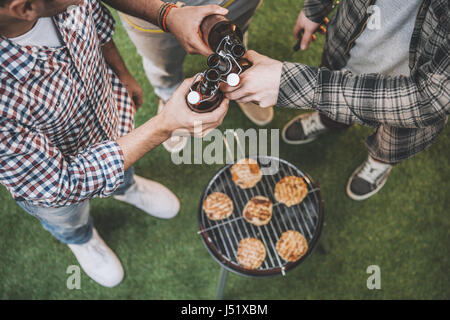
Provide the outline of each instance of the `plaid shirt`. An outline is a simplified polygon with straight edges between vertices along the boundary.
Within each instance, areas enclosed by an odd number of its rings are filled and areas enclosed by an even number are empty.
[[[16,200],[25,200],[36,206],[59,207],[79,202],[97,196],[105,197],[111,194],[123,181],[123,154],[115,140],[133,129],[133,110],[131,101],[125,88],[111,69],[106,64],[100,47],[111,40],[114,30],[114,21],[108,10],[95,0],[85,0],[83,4],[53,17],[65,45],[59,48],[20,46],[1,36],[0,43],[0,181],[10,192]]]
[[[442,122],[450,112],[450,57],[449,0],[424,0],[418,13],[410,47],[410,65],[411,75],[392,77],[380,74],[353,75],[347,71],[330,71],[343,69],[348,63],[350,49],[365,27],[368,17],[367,10],[370,5],[375,4],[375,0],[343,0],[331,21],[328,29],[324,60],[330,68],[317,68],[291,63],[284,63],[278,100],[278,106],[293,106],[318,109],[328,117],[339,122],[349,124],[356,122],[376,127],[382,125],[403,128],[424,128]],[[306,0],[304,8],[306,16],[315,21],[321,21],[331,10],[331,0]],[[419,141],[421,137],[414,138]]]

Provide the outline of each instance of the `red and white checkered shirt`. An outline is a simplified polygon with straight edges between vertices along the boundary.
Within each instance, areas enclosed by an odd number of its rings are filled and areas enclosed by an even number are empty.
[[[109,11],[96,0],[84,0],[83,4],[52,17],[62,37],[64,46],[58,48],[21,46],[0,36],[0,181],[10,192],[16,200],[25,200],[36,206],[55,207],[73,204],[96,196],[107,197],[123,182],[123,154],[115,140],[131,131],[134,126],[134,108],[125,88],[105,61],[100,47],[111,40],[114,30],[114,21]]]

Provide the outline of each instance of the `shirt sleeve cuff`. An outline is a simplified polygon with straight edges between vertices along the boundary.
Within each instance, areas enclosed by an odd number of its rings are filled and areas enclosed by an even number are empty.
[[[319,72],[318,68],[311,67],[296,63],[284,62],[283,64],[282,73],[280,81],[280,86],[277,104],[280,107],[293,107],[310,109],[314,106],[315,90],[317,86]]]
[[[124,181],[124,157],[123,152],[117,142],[111,141],[101,143],[90,147],[89,153],[92,158],[91,160],[99,166],[101,174],[99,182],[103,185],[101,193],[98,195],[101,197],[106,197],[111,196],[114,192]]]

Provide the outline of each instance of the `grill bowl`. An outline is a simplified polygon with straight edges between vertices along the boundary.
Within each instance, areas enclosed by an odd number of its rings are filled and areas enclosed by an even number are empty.
[[[315,248],[320,237],[323,221],[323,203],[319,185],[312,180],[309,176],[287,161],[275,157],[265,156],[253,157],[257,161],[260,167],[264,168],[268,161],[275,161],[278,165],[278,172],[272,175],[264,175],[255,187],[248,189],[241,189],[232,181],[230,169],[233,164],[226,165],[215,174],[206,187],[202,195],[198,211],[199,233],[207,250],[219,264],[227,270],[240,275],[252,277],[271,276],[283,274],[297,266],[305,260]],[[274,195],[275,184],[285,176],[297,176],[303,178],[308,188],[308,194],[300,204],[288,208],[283,204],[277,204]],[[239,265],[237,261],[237,250],[239,241],[248,237],[253,237],[262,241],[266,249],[266,258],[262,265],[257,270],[248,270]],[[289,230],[295,230],[304,235],[308,243],[308,252],[295,262],[286,262],[278,254],[276,250],[276,244],[282,233]],[[258,194],[269,198],[274,203],[272,219],[267,225],[258,227],[248,223],[242,217],[243,208],[250,199]],[[232,215],[224,220],[216,221],[209,220],[203,210],[203,203],[207,196],[214,192],[221,192],[227,194],[233,202],[234,210]]]

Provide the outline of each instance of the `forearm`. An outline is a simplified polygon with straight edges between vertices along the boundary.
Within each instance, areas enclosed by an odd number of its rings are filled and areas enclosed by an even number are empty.
[[[391,77],[380,74],[366,74],[357,76],[350,73],[338,71],[331,71],[325,68],[319,69],[298,64],[284,63],[282,72],[278,102],[278,106],[293,106],[319,110],[335,121],[349,124],[355,122],[375,126],[384,124],[395,127],[408,127],[413,128],[430,126],[444,118],[450,113],[449,97],[444,88],[449,85],[448,73],[436,73],[428,74],[426,78],[416,81],[407,76]]]
[[[159,0],[134,0],[130,1],[116,0],[101,0],[105,3],[109,5],[115,9],[135,17],[143,19],[152,23],[156,25],[158,17],[158,11],[163,2]]]
[[[149,120],[145,123],[128,134],[118,139],[117,142],[123,152],[124,158],[124,170],[126,170],[148,152],[159,145],[170,137],[172,130],[164,126],[165,121],[162,121],[159,115],[157,115]]]
[[[123,60],[113,40],[111,40],[101,47],[102,52],[106,62],[120,78],[125,74],[128,74],[129,72],[124,61]]]

